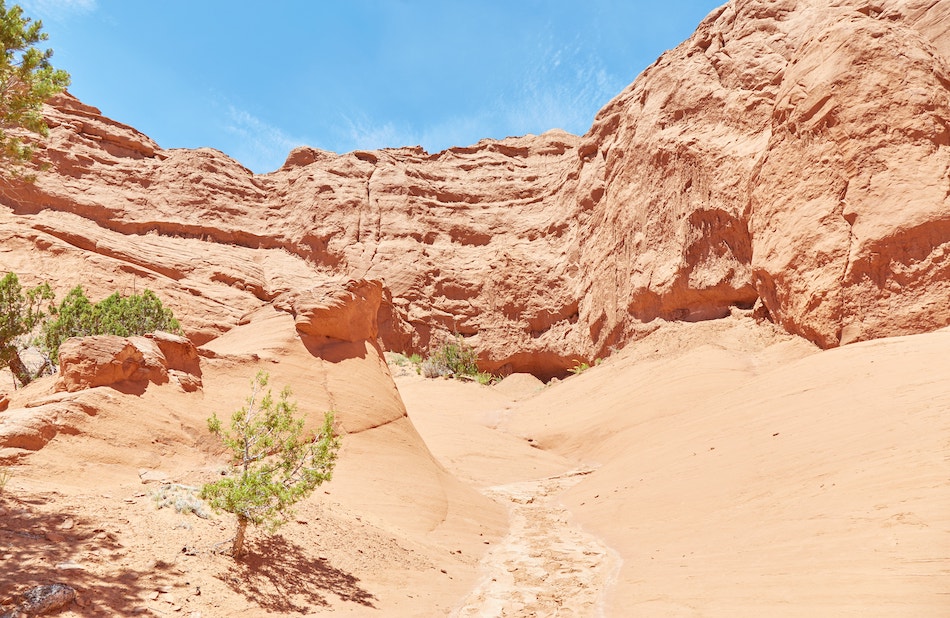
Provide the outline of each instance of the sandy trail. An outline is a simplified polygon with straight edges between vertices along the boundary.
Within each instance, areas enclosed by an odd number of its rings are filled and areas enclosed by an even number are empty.
[[[592,469],[577,469],[563,474],[537,480],[514,483],[487,488],[484,493],[510,506],[510,526],[508,534],[482,561],[480,567],[484,575],[483,579],[451,615],[456,617],[497,616],[511,617],[532,616],[604,616],[604,596],[620,565],[620,557],[596,537],[585,532],[572,522],[569,513],[557,500],[558,494],[581,481]]]
[[[607,590],[620,569],[621,558],[600,539],[582,530],[560,500],[562,493],[584,480],[593,470],[589,467],[578,467],[577,461],[534,447],[530,442],[498,427],[522,398],[534,397],[544,385],[529,376],[516,376],[492,388],[449,380],[424,380],[410,371],[397,373],[396,381],[409,414],[431,451],[453,474],[479,488],[482,493],[508,507],[508,531],[478,563],[479,578],[450,615],[460,618],[483,617],[572,616],[584,617],[603,616]]]

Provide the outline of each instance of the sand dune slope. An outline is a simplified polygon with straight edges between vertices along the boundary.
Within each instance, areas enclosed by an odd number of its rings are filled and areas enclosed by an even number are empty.
[[[576,460],[601,464],[599,468],[562,497],[576,519],[620,553],[624,563],[610,595],[608,615],[780,615],[940,616],[950,612],[950,456],[950,369],[945,360],[950,331],[880,340],[812,354],[792,341],[776,341],[755,350],[741,349],[754,329],[738,322],[695,348],[660,350],[677,337],[660,332],[623,352],[614,360],[542,393],[516,410],[509,425],[512,430]]]
[[[445,614],[476,583],[478,560],[505,531],[504,508],[454,478],[431,454],[410,422],[379,350],[371,342],[336,342],[300,337],[289,314],[266,308],[247,317],[242,324],[202,349],[203,391],[188,394],[171,385],[150,385],[142,392],[125,393],[107,386],[75,393],[89,414],[62,431],[41,449],[16,461],[0,504],[0,604],[7,610],[17,594],[33,585],[61,581],[76,587],[80,599],[62,616],[165,614],[215,616],[307,615],[327,611],[340,615],[420,616]],[[226,458],[207,432],[206,420],[213,410],[226,419],[249,394],[249,379],[261,368],[267,370],[276,391],[289,384],[300,409],[314,425],[328,408],[336,410],[343,446],[334,479],[297,507],[295,517],[274,537],[251,533],[251,556],[240,562],[213,552],[233,534],[233,520],[225,514],[207,520],[170,508],[157,509],[154,498],[162,486],[172,483],[195,487],[216,477]],[[15,394],[11,410],[48,395],[51,381],[46,378]]]

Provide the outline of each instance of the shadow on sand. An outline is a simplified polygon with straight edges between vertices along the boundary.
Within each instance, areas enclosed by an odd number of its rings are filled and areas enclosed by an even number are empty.
[[[146,572],[128,568],[113,568],[124,558],[126,551],[115,535],[88,518],[63,510],[44,512],[55,505],[54,497],[34,495],[27,499],[0,498],[3,514],[0,520],[0,614],[11,609],[21,601],[21,595],[35,586],[56,583],[66,584],[77,590],[77,603],[84,614],[105,610],[111,615],[131,615],[145,611],[145,594],[171,581],[169,570],[173,565],[157,561]],[[106,573],[96,573],[96,564],[110,564]]]
[[[358,584],[359,580],[354,576],[329,564],[328,561],[305,555],[301,549],[280,536],[275,535],[248,540],[248,554],[235,562],[223,579],[230,588],[248,600],[271,612],[310,612],[316,607],[329,607],[328,594],[347,602],[352,602],[375,609],[376,597]]]

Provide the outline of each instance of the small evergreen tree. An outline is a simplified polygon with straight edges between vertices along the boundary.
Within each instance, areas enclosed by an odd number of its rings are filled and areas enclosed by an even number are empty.
[[[49,37],[42,30],[42,22],[24,16],[20,6],[14,5],[7,9],[4,0],[0,0],[0,84],[0,174],[15,174],[22,164],[32,159],[33,148],[21,138],[23,130],[43,136],[48,135],[48,129],[42,114],[42,104],[52,96],[66,88],[71,80],[67,72],[52,67],[50,60],[53,53],[52,49],[41,50],[35,46]]]
[[[200,494],[213,508],[235,514],[237,521],[231,554],[236,557],[242,556],[247,524],[264,525],[272,532],[287,520],[295,503],[311,494],[323,482],[331,480],[340,442],[333,432],[334,412],[325,412],[320,434],[305,438],[303,434],[304,420],[296,417],[297,407],[290,399],[290,389],[285,387],[275,403],[267,386],[269,375],[261,370],[252,381],[252,392],[244,407],[231,416],[231,431],[223,429],[221,421],[215,414],[208,420],[209,431],[220,438],[232,455],[233,470],[229,477],[203,486]]]
[[[9,367],[18,381],[23,385],[29,383],[35,376],[25,365],[20,356],[21,351],[28,345],[30,332],[47,316],[42,304],[53,301],[53,294],[49,285],[45,283],[24,291],[16,274],[9,272],[0,281],[0,367]]]
[[[42,332],[39,338],[39,344],[51,358],[56,359],[61,343],[71,337],[87,336],[93,334],[93,305],[86,296],[81,286],[77,286],[70,290],[58,307],[54,306],[50,312],[50,319],[43,324]]]

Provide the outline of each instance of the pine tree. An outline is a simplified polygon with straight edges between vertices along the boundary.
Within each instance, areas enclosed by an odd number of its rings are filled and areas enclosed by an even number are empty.
[[[44,302],[52,301],[54,295],[49,285],[45,283],[28,290],[24,291],[16,274],[9,272],[0,281],[0,367],[9,367],[18,381],[24,385],[32,381],[34,376],[21,360],[20,353],[28,345],[30,332],[47,316],[43,306]]]
[[[236,515],[236,532],[232,542],[232,556],[242,556],[247,524],[264,525],[272,532],[287,520],[295,503],[308,496],[323,482],[331,480],[340,441],[333,431],[334,412],[325,412],[320,434],[304,438],[304,419],[296,417],[297,407],[290,399],[290,389],[285,387],[275,403],[267,386],[269,375],[261,370],[252,381],[252,392],[244,407],[231,416],[231,431],[223,429],[220,420],[215,413],[208,421],[209,431],[221,438],[227,449],[231,451],[233,470],[227,478],[204,485],[199,495],[213,507]]]
[[[49,37],[42,30],[42,22],[24,16],[21,6],[14,5],[7,9],[4,0],[0,0],[0,44],[2,51],[0,58],[0,163],[0,173],[16,175],[21,166],[32,159],[34,149],[24,138],[26,133],[33,133],[45,137],[49,131],[42,114],[42,106],[50,97],[66,88],[70,81],[68,73],[53,67],[49,62],[54,52],[50,49],[42,50],[35,46]]]

